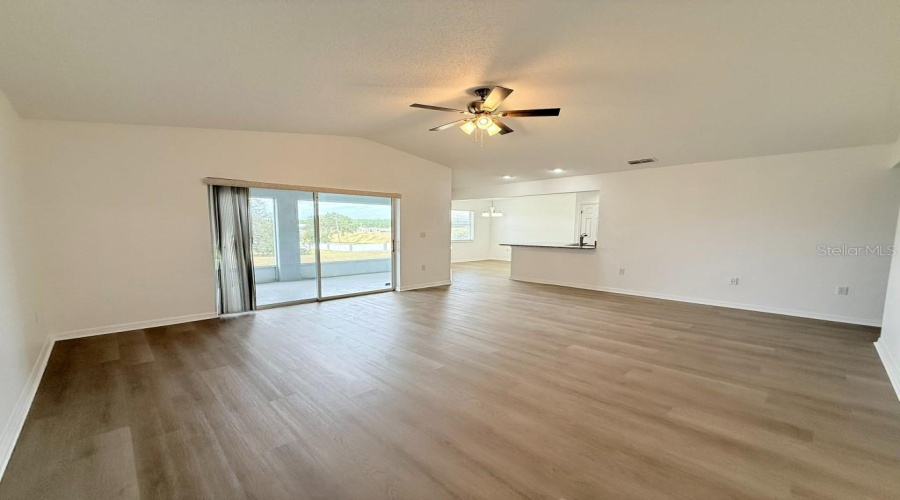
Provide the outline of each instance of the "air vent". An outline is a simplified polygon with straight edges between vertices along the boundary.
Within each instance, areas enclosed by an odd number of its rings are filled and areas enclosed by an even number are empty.
[[[644,159],[639,159],[631,160],[627,162],[630,165],[637,165],[641,164],[652,163],[657,161],[656,158],[642,158]]]

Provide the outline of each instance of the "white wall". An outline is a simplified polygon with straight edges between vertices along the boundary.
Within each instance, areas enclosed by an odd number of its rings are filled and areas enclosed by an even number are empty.
[[[882,256],[818,257],[817,245],[884,245],[893,242],[900,192],[900,169],[888,169],[892,145],[872,146],[725,161],[501,185],[453,192],[456,199],[502,197],[545,193],[600,190],[599,250],[592,252],[591,264],[562,261],[553,266],[532,266],[532,279],[565,282],[579,286],[643,294],[867,324],[881,324],[890,258]],[[836,286],[850,286],[850,296],[835,295]],[[729,277],[740,277],[739,286],[728,285]]]
[[[490,208],[490,200],[456,200],[451,203],[454,210],[468,210],[474,212],[475,236],[472,242],[451,242],[451,262],[466,262],[490,259],[491,229],[491,218],[481,217],[481,213]]]
[[[577,221],[575,217],[575,193],[560,194],[499,199],[495,200],[495,207],[503,212],[504,217],[492,219],[490,257],[494,260],[510,260],[510,247],[501,245],[501,243],[556,242],[572,242]]]
[[[891,263],[881,334],[876,346],[884,364],[895,390],[900,398],[900,223],[897,229],[894,241],[894,253]]]
[[[0,432],[0,476],[3,471],[24,417],[23,410],[27,410],[27,402],[16,403],[30,397],[31,385],[36,383],[37,372],[32,373],[46,338],[38,322],[33,253],[31,243],[33,223],[26,207],[27,198],[23,133],[23,124],[4,94],[0,91]]]
[[[491,199],[471,200],[456,200],[452,202],[453,209],[462,210],[474,210],[476,219],[475,238],[473,242],[453,242],[451,255],[453,262],[463,262],[479,260],[509,260],[511,248],[500,243],[542,242],[572,242],[577,226],[577,199],[583,193],[568,193],[493,200],[495,208],[503,212],[504,216],[496,218],[484,218],[479,215],[483,212],[490,209]],[[585,199],[596,199],[598,193],[584,193]]]
[[[893,168],[900,167],[900,137],[898,137],[897,141],[893,143],[889,164]]]
[[[46,328],[51,334],[97,329],[169,318],[191,318],[215,312],[207,190],[200,180],[208,176],[271,182],[401,193],[399,261],[401,289],[449,280],[449,221],[451,172],[448,168],[364,139],[346,137],[47,121],[26,121],[31,180],[39,188],[30,200],[40,227],[36,251],[41,264],[42,304],[47,311]]]
[[[576,193],[576,204],[587,203],[599,203],[599,192],[595,191],[590,191],[586,192],[582,192]]]

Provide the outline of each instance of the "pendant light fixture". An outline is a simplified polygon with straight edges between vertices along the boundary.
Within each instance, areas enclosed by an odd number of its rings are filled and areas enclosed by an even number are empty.
[[[503,217],[503,213],[499,210],[494,208],[494,201],[492,198],[491,202],[491,206],[489,211],[487,210],[483,211],[481,215],[483,217]]]

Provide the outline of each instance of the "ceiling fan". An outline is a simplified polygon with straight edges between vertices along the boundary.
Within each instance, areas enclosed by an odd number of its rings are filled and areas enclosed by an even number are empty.
[[[439,131],[448,129],[458,125],[464,133],[471,135],[477,128],[491,136],[496,134],[505,135],[514,131],[500,121],[500,117],[520,117],[559,116],[560,108],[498,111],[498,109],[502,103],[514,90],[497,86],[492,88],[478,88],[473,91],[480,98],[470,102],[465,110],[413,103],[410,107],[457,113],[467,116],[463,118],[428,130]]]

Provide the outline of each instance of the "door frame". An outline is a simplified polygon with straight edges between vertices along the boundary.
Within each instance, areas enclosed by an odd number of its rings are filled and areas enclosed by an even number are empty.
[[[585,206],[597,206],[597,222],[595,228],[595,232],[594,236],[596,239],[597,235],[596,233],[599,229],[599,202],[582,202],[578,204],[578,216],[577,220],[575,238],[578,239],[584,232],[582,228],[582,217]]]

